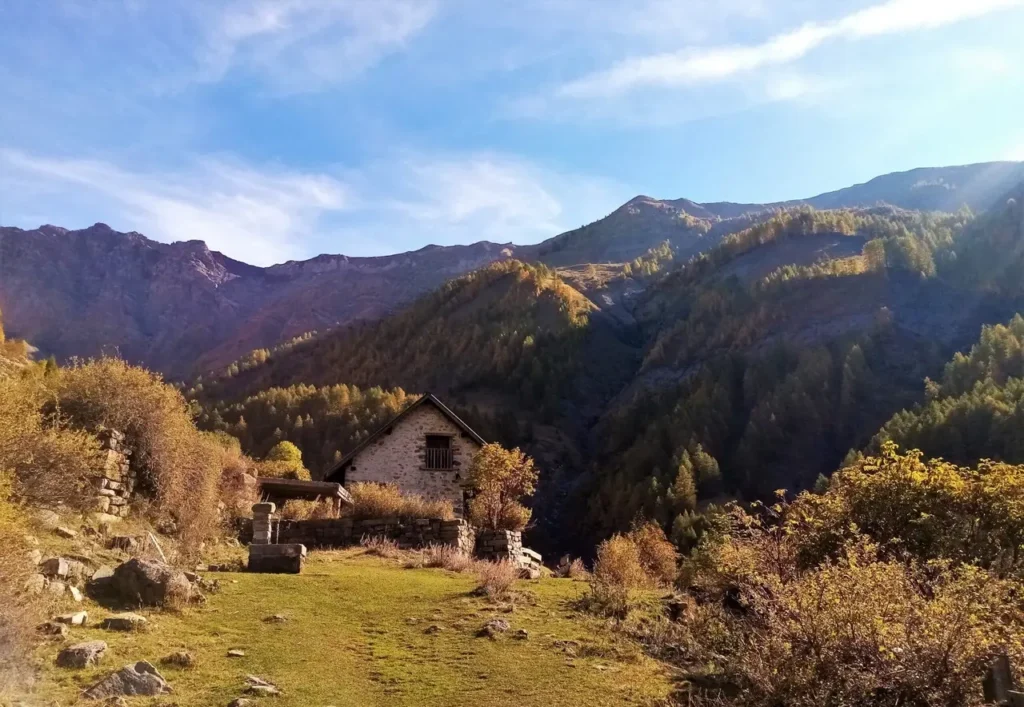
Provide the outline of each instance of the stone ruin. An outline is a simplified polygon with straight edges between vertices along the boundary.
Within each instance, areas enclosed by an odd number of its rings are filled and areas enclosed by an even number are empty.
[[[109,429],[101,429],[98,434],[104,454],[103,475],[93,480],[94,489],[96,493],[94,511],[118,517],[124,517],[128,515],[130,507],[130,499],[135,487],[136,479],[130,467],[130,451],[124,448],[124,434],[118,431]]]

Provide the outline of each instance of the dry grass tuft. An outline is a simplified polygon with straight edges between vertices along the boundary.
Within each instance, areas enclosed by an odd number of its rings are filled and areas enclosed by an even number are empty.
[[[397,517],[406,519],[435,518],[446,520],[455,519],[454,510],[450,502],[428,500],[418,495],[402,493],[397,486],[390,484],[354,483],[348,489],[353,498],[354,504],[346,508],[342,515],[350,516],[357,520]]]
[[[280,511],[280,518],[287,520],[314,520],[334,518],[336,515],[332,502],[323,500],[313,501],[294,499],[286,502]]]
[[[514,584],[519,577],[519,569],[512,563],[504,560],[498,562],[480,561],[475,564],[475,568],[479,583],[477,590],[478,593],[491,599],[500,601],[510,598]]]
[[[373,555],[388,559],[394,559],[400,557],[402,553],[398,545],[394,540],[381,536],[363,536],[360,541],[360,546],[366,549],[367,553]]]

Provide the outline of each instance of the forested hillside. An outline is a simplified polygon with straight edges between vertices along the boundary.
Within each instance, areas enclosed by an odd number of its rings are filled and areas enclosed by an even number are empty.
[[[204,425],[238,434],[248,452],[261,455],[276,439],[298,443],[311,470],[322,470],[416,393],[431,391],[443,396],[487,437],[526,447],[546,469],[535,503],[537,543],[561,546],[586,543],[628,526],[638,516],[654,518],[679,538],[692,537],[697,511],[710,501],[729,496],[764,498],[778,488],[807,488],[838,467],[850,450],[865,448],[888,419],[922,401],[924,378],[937,375],[955,352],[969,348],[983,324],[1008,320],[1024,306],[1011,278],[996,280],[986,264],[1020,244],[1018,201],[1012,198],[979,218],[966,209],[952,214],[911,212],[889,207],[819,211],[804,207],[774,213],[723,239],[718,247],[686,258],[668,240],[630,263],[556,269],[509,260],[456,279],[394,317],[292,342],[276,351],[261,351],[195,383],[190,395],[205,404]]]

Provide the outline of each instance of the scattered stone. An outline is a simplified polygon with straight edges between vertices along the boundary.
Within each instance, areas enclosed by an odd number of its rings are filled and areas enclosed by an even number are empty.
[[[513,637],[519,640],[528,640],[529,634],[526,629],[520,628],[513,635]]]
[[[442,631],[442,627],[436,624],[434,624],[425,629],[424,633],[429,634],[436,634]]]
[[[107,618],[101,623],[101,627],[107,630],[120,631],[140,631],[145,629],[148,623],[147,619],[139,614],[131,613],[122,613]]]
[[[66,539],[71,539],[77,537],[78,533],[71,529],[64,526],[58,526],[53,530],[57,535]]]
[[[82,601],[84,597],[81,591],[77,587],[73,586],[69,586],[67,590],[71,597],[74,602],[78,603]]]
[[[107,707],[129,707],[129,704],[125,698],[121,696],[116,696],[108,699],[104,704]]]
[[[500,634],[508,631],[511,628],[509,622],[503,619],[492,619],[478,632],[478,636],[483,637],[495,638]]]
[[[44,509],[40,509],[35,513],[35,517],[38,523],[44,528],[48,530],[54,530],[59,526],[60,520],[58,515],[53,511]]]
[[[66,668],[84,668],[98,663],[107,649],[107,644],[103,641],[96,640],[75,644],[60,651],[56,660],[56,666]]]
[[[249,699],[245,698],[237,698],[229,703],[228,707],[253,707],[256,703]]]
[[[88,620],[88,614],[84,611],[79,611],[81,612],[69,613],[55,617],[54,621],[64,624],[74,626],[81,626],[86,624]]]
[[[236,658],[245,657],[245,653],[244,650],[238,649],[229,649],[227,652],[227,657],[232,658]]]
[[[59,557],[55,557],[47,559],[40,563],[40,569],[42,573],[48,577],[65,578],[70,574],[70,564],[65,558]]]
[[[288,621],[287,617],[281,614],[276,614],[264,618],[262,622],[268,623],[272,623],[276,624],[285,623]]]
[[[145,661],[139,661],[107,676],[84,692],[83,697],[94,700],[104,699],[119,695],[137,695],[152,696],[170,693],[172,689],[153,665]]]
[[[48,621],[38,626],[37,630],[44,635],[54,638],[63,639],[67,637],[69,633],[68,625],[54,621]]]
[[[97,512],[90,515],[95,524],[99,527],[101,533],[106,534],[110,532],[109,526],[119,523],[123,520],[119,517],[105,512]]]
[[[256,676],[250,675],[246,677],[247,688],[246,686],[246,692],[251,695],[258,696],[277,696],[281,694],[280,690],[273,684]]]
[[[178,651],[168,655],[161,659],[161,663],[167,665],[179,668],[186,669],[195,667],[196,663],[195,657],[190,653],[183,651]]]
[[[43,557],[41,551],[37,549],[32,549],[26,553],[26,558],[34,565],[39,565],[42,561]]]
[[[29,577],[24,586],[25,592],[32,594],[40,594],[47,588],[47,580],[45,576],[41,574],[34,574]]]
[[[553,642],[553,647],[563,651],[567,656],[576,657],[580,646],[579,642],[570,640],[557,640]]]
[[[109,589],[124,602],[152,606],[162,606],[169,603],[186,603],[193,598],[193,587],[184,574],[161,562],[133,558],[117,567],[109,581]]]
[[[57,580],[51,580],[47,586],[47,590],[56,597],[63,597],[67,590],[67,586],[63,581]]]
[[[140,543],[137,537],[120,535],[111,537],[108,542],[108,547],[111,549],[121,550],[128,553],[138,550]]]

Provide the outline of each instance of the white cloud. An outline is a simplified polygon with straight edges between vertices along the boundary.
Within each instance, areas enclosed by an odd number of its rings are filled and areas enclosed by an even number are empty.
[[[160,241],[204,240],[210,247],[247,262],[264,265],[294,257],[306,251],[303,242],[323,214],[345,209],[350,199],[346,186],[329,176],[277,170],[261,171],[224,159],[201,159],[188,169],[172,173],[149,173],[122,169],[105,161],[45,158],[13,150],[1,150],[0,163],[13,183],[6,188],[33,192],[35,197],[52,200],[55,194],[90,195],[93,218],[110,222],[118,229],[132,228]]]
[[[233,70],[251,71],[269,78],[280,91],[291,92],[321,89],[360,74],[403,46],[430,23],[437,10],[435,0],[239,0],[208,19],[208,34],[200,58],[208,79],[217,80]]]
[[[802,58],[828,41],[853,40],[938,28],[1024,4],[1023,0],[890,0],[885,3],[860,10],[832,22],[810,22],[790,31],[775,36],[760,44],[722,46],[643,56],[623,60],[611,67],[562,84],[556,91],[559,98],[584,99],[612,97],[645,87],[683,87],[720,82],[760,69],[789,64]]]
[[[68,227],[82,227],[82,220],[107,222],[117,230],[136,230],[159,241],[203,240],[212,248],[244,262],[261,265],[311,257],[321,252],[372,255],[416,249],[430,242],[444,245],[482,241],[534,243],[604,215],[632,195],[626,188],[608,181],[549,169],[510,155],[489,152],[446,154],[405,153],[359,168],[309,174],[278,167],[257,168],[225,157],[196,159],[181,170],[153,172],[125,169],[107,161],[43,157],[19,151],[0,149],[0,191],[21,207],[17,222],[26,228],[38,225],[28,219],[47,212],[46,221]]]

